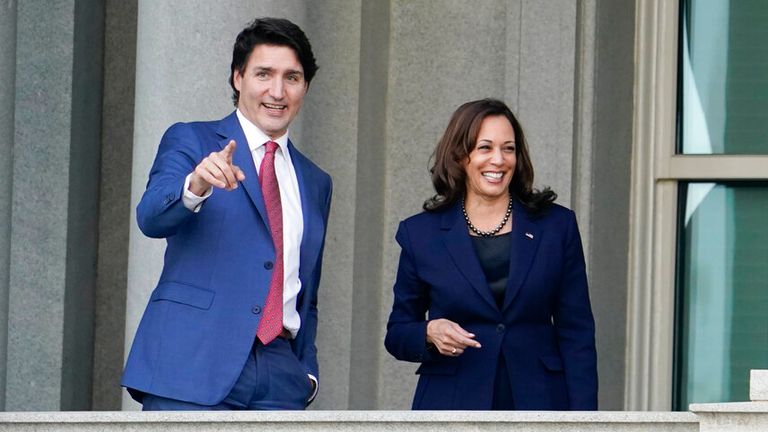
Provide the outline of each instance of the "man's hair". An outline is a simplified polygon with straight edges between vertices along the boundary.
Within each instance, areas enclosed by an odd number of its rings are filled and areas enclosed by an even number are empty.
[[[244,74],[248,59],[256,46],[264,44],[269,45],[286,46],[294,50],[303,69],[305,81],[309,84],[317,71],[318,67],[310,44],[305,34],[297,25],[286,19],[276,18],[257,18],[239,33],[234,44],[229,82],[233,92],[232,99],[236,107],[239,99],[239,93],[234,84],[234,71]]]

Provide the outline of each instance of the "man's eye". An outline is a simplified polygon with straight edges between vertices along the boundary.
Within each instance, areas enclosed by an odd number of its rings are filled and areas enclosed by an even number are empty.
[[[256,73],[256,77],[259,79],[264,79],[268,78],[268,76],[267,72],[265,72],[261,71],[263,72],[258,72]]]

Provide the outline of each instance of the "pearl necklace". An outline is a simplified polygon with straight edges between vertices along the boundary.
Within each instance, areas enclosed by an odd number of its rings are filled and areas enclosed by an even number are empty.
[[[468,215],[466,211],[464,200],[462,199],[461,205],[464,218],[469,229],[478,235],[484,237],[494,236],[496,234],[505,226],[509,219],[511,215],[512,211],[512,201],[511,196],[509,202],[505,215],[503,219],[495,228],[490,231],[483,231],[474,226],[470,220]]]

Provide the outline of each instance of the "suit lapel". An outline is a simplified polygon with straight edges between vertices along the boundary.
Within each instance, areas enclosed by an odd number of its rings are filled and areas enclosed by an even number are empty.
[[[537,225],[532,222],[529,217],[527,212],[519,202],[515,200],[514,205],[513,223],[510,253],[510,262],[509,277],[502,310],[505,310],[512,302],[518,293],[529,272],[541,240],[542,232]]]
[[[259,181],[252,154],[235,112],[234,112],[221,121],[217,133],[223,137],[218,144],[223,149],[227,145],[230,140],[235,140],[237,145],[233,158],[233,163],[243,171],[245,178],[241,183],[253,203],[257,209],[263,221],[268,228],[268,222],[266,209]]]
[[[483,271],[480,265],[470,239],[465,222],[457,204],[443,215],[441,230],[445,231],[443,239],[444,243],[456,266],[477,292],[494,310],[498,310],[487,282]]]
[[[299,188],[303,219],[303,231],[300,249],[300,276],[304,282],[306,277],[301,270],[307,269],[311,268],[310,264],[314,258],[311,256],[319,251],[319,246],[315,247],[315,236],[322,231],[321,227],[316,226],[317,220],[321,206],[318,200],[317,184],[311,180],[311,167],[304,157],[294,146],[289,139],[288,146],[292,163],[295,171]]]

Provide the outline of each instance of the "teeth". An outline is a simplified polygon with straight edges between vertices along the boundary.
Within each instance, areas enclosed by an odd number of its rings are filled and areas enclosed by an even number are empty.
[[[482,174],[485,177],[493,179],[501,179],[503,175],[503,173],[497,172],[486,172]]]
[[[264,106],[270,109],[285,109],[286,107],[282,105],[274,105],[266,103],[263,103]]]

